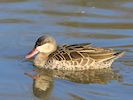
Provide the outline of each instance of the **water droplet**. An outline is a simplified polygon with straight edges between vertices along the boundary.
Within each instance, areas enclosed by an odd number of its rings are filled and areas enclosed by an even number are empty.
[[[86,11],[81,11],[82,14],[86,13],[84,12]]]

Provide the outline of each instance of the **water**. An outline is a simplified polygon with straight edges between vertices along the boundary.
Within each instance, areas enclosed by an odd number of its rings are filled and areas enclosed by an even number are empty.
[[[0,74],[0,100],[37,100],[41,99],[60,100],[126,100],[132,100],[133,88],[133,80],[132,76],[133,68],[133,32],[133,1],[131,0],[81,0],[31,0],[1,0],[0,3],[0,41],[0,63],[1,67]],[[56,38],[58,44],[69,44],[87,42],[91,43],[95,46],[102,47],[111,47],[116,49],[125,50],[127,51],[124,56],[113,63],[113,71],[110,73],[115,73],[117,74],[112,74],[105,78],[106,73],[101,77],[97,78],[99,79],[103,78],[101,82],[93,81],[93,77],[86,83],[73,79],[63,79],[57,78],[50,81],[51,85],[50,89],[44,93],[44,96],[38,97],[34,95],[32,87],[33,81],[31,78],[24,75],[25,72],[29,72],[33,70],[32,62],[28,62],[23,59],[25,55],[33,46],[35,41],[39,36],[45,34],[49,34]],[[94,73],[94,79],[98,77]]]

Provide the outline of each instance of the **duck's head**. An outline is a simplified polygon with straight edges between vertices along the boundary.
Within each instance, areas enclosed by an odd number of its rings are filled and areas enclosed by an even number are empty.
[[[39,53],[43,53],[47,55],[51,54],[53,52],[57,49],[57,47],[55,39],[50,36],[45,35],[40,37],[39,37],[36,42],[34,47],[31,52],[29,52],[26,56],[27,59],[31,58],[35,55]]]

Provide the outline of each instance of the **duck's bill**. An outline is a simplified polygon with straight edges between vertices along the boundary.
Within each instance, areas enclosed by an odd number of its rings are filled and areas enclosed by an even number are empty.
[[[25,56],[26,60],[27,59],[31,58],[36,55],[39,51],[35,48],[36,49],[34,49]]]

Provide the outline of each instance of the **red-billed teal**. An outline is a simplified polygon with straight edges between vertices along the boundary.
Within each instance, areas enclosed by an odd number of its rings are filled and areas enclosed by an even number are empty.
[[[79,44],[67,45],[57,46],[55,39],[50,36],[41,36],[36,42],[36,43],[33,49],[30,53],[27,54],[26,58],[30,58],[36,55],[35,59],[34,60],[34,65],[38,67],[39,68],[44,68],[62,70],[80,70],[95,69],[99,69],[111,67],[113,61],[123,55],[125,53],[122,51],[117,51],[110,49],[92,47],[90,44],[91,43],[83,43]]]

